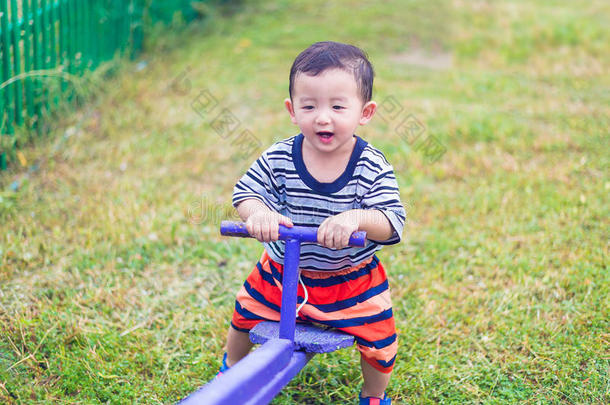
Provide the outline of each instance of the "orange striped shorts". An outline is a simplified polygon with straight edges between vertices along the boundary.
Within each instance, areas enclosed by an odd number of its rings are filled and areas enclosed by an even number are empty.
[[[301,278],[308,291],[308,300],[299,313],[297,322],[313,322],[335,328],[354,336],[359,350],[364,360],[376,369],[385,373],[391,372],[394,364],[397,351],[397,338],[387,277],[384,269],[377,257],[373,257],[353,268],[332,272],[318,272],[301,270]],[[247,332],[257,324],[263,320],[279,321],[281,300],[283,265],[275,263],[264,250],[261,258],[238,292],[231,324],[238,331]],[[298,305],[304,301],[304,290],[300,283],[298,289]]]

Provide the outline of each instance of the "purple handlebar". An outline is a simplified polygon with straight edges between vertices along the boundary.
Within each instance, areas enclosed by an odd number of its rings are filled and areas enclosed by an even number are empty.
[[[282,240],[295,239],[301,242],[317,242],[317,227],[313,228],[301,226],[294,226],[290,228],[280,224],[279,227],[279,239]],[[246,237],[251,237],[246,228],[245,223],[233,221],[221,221],[220,231],[221,235],[225,236]],[[366,244],[366,232],[362,231],[357,231],[352,234],[349,241],[349,246],[356,247],[364,247]]]

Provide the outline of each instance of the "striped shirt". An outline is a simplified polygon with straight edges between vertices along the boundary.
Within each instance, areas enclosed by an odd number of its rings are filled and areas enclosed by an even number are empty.
[[[315,243],[301,243],[300,268],[313,271],[334,271],[356,266],[370,257],[384,245],[390,245],[400,242],[406,216],[406,212],[400,200],[400,195],[393,169],[381,152],[356,135],[356,143],[346,168],[339,178],[330,183],[319,183],[308,171],[303,160],[302,151],[303,135],[299,134],[274,144],[261,155],[235,185],[232,200],[233,207],[237,207],[241,201],[253,198],[259,200],[272,210],[290,218],[295,226],[318,227],[326,218],[351,209],[376,209],[385,214],[392,226],[394,231],[390,239],[383,241],[368,241],[365,247],[348,247],[341,249],[333,249],[324,247]],[[283,264],[285,241],[264,243],[266,251],[273,260]]]

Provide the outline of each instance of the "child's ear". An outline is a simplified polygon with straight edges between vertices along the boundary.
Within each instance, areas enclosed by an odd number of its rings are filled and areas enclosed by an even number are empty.
[[[296,125],[297,123],[294,111],[294,107],[290,98],[286,98],[284,101],[285,106],[287,110],[290,115],[292,123]]]
[[[372,101],[369,101],[364,105],[359,123],[360,125],[364,125],[368,123],[372,118],[376,112],[377,106],[376,102]]]

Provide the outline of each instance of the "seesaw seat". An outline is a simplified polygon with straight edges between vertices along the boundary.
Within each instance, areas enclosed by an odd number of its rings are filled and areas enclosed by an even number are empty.
[[[345,333],[332,329],[325,329],[321,327],[309,324],[299,324],[297,323],[295,327],[295,338],[294,342],[297,350],[301,350],[312,353],[326,353],[351,346],[354,342],[354,337]],[[251,330],[249,335],[252,343],[259,344],[264,344],[267,340],[279,337],[279,323],[266,321],[258,324]]]

